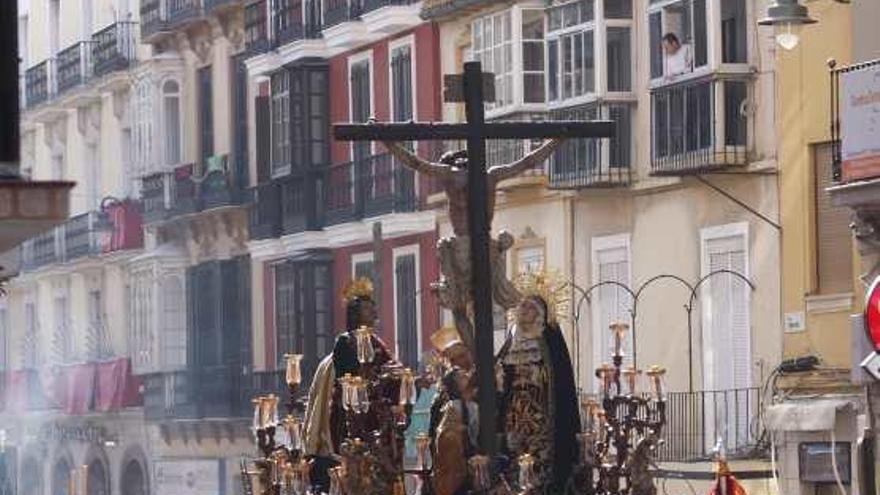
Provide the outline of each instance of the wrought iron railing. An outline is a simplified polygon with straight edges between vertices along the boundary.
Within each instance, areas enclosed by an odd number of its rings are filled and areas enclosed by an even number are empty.
[[[364,158],[357,161],[331,167],[325,182],[325,224],[331,225],[389,213],[414,211],[418,207],[415,180],[413,173],[392,159],[390,155],[384,153]]]
[[[189,164],[176,167],[173,171],[153,174],[142,178],[143,217],[146,222],[160,221],[172,217],[225,206],[240,204],[245,198],[244,191],[231,179],[230,172],[225,166],[205,172],[196,178],[194,165]],[[226,164],[225,157],[218,157],[220,164]]]
[[[745,388],[715,391],[669,393],[667,399],[667,415],[668,421],[663,432],[664,443],[658,450],[657,457],[660,462],[684,462],[711,459],[715,448],[720,443],[729,458],[755,455],[760,451],[763,432],[762,416],[763,408],[760,388]]]
[[[844,174],[842,164],[843,160],[841,118],[840,100],[841,96],[841,80],[844,74],[871,69],[876,66],[880,65],[880,59],[839,67],[833,62],[829,62],[831,80],[830,127],[832,142],[832,179],[835,183],[840,182],[847,182],[854,179],[852,177],[848,177]]]
[[[424,0],[420,14],[423,19],[433,19],[454,14],[457,12],[466,12],[465,9],[471,7],[476,8],[492,4],[493,0]]]
[[[631,169],[630,137],[631,133],[628,108],[619,115],[626,118],[613,119],[619,123],[614,137],[606,143],[598,139],[575,139],[564,141],[548,162],[549,184],[551,188],[567,189],[624,186],[629,184],[632,176]],[[582,107],[553,111],[550,117],[554,120],[595,120],[598,114],[595,106]],[[616,107],[611,107],[612,113]]]
[[[267,0],[256,0],[248,3],[245,7],[244,13],[245,33],[245,46],[247,51],[253,53],[264,51],[269,47],[267,12]]]
[[[252,202],[253,204],[250,215],[250,238],[256,240],[274,238],[280,236],[281,230],[281,219],[280,186],[278,182],[272,181],[257,186],[252,189]]]
[[[144,414],[147,421],[158,421],[187,419],[244,417],[248,414],[253,391],[256,387],[254,383],[256,375],[243,372],[242,367],[234,365],[217,365],[146,375],[144,379],[145,390],[144,397]]]
[[[360,0],[324,0],[324,14],[322,27],[326,29],[348,21],[357,20],[361,14],[361,7]]]
[[[23,270],[34,270],[63,260],[63,239],[59,237],[56,229],[52,229],[37,236],[25,242],[23,246]]]
[[[99,231],[97,230],[98,212],[89,212],[73,217],[64,224],[63,229],[65,253],[65,260],[68,261],[81,257],[99,254],[101,246],[100,247]]]
[[[129,22],[116,22],[100,30],[92,36],[92,54],[93,72],[95,76],[101,76],[113,72],[126,69],[134,62],[136,54],[135,27],[137,23]]]
[[[57,65],[57,86],[59,94],[86,83],[91,76],[92,69],[91,60],[91,53],[92,45],[91,41],[81,41],[59,52],[56,57]]]
[[[145,39],[149,39],[154,35],[168,30],[168,16],[166,0],[141,0],[140,7],[141,38]]]
[[[751,89],[751,81],[748,76],[704,78],[656,88],[651,91],[652,109],[652,151],[651,174],[656,175],[687,175],[747,164],[749,157],[749,121],[746,107]]]
[[[54,95],[54,71],[55,63],[54,59],[49,59],[38,64],[28,69],[25,74],[25,94],[26,104],[28,108],[34,107],[46,101]]]
[[[141,179],[141,189],[142,209],[144,220],[148,222],[153,222],[165,218],[167,214],[167,208],[169,204],[171,182],[170,179],[170,173],[165,172],[152,174]]]
[[[189,21],[203,16],[202,4],[202,0],[166,0],[168,8],[168,20],[169,24],[173,25]]]
[[[273,5],[274,33],[274,39],[273,41],[276,46],[305,38],[305,26],[303,20],[303,0],[276,0]]]
[[[227,7],[232,7],[240,4],[242,0],[204,0],[204,6],[205,10],[209,11],[217,9],[221,9]]]

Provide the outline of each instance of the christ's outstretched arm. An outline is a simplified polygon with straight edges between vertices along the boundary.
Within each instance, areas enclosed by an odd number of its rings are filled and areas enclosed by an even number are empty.
[[[492,166],[488,170],[488,175],[498,182],[513,177],[528,169],[538,165],[547,159],[563,141],[562,139],[551,139],[540,147],[517,161],[509,164]]]
[[[392,155],[399,160],[406,166],[416,171],[433,177],[444,178],[450,176],[453,172],[452,168],[444,164],[431,162],[420,158],[396,142],[382,141]]]

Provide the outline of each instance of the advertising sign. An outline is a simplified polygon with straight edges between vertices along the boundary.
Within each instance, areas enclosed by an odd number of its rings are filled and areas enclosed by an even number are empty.
[[[169,460],[165,461],[155,461],[154,466],[154,483],[156,495],[218,495],[221,491],[219,460]]]
[[[841,77],[841,97],[842,177],[845,182],[870,177],[880,177],[880,63],[866,68],[843,73]]]

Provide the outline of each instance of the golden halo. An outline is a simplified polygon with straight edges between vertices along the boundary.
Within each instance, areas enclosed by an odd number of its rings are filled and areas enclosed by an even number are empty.
[[[361,277],[350,282],[344,289],[342,293],[343,301],[347,304],[359,298],[368,299],[372,299],[374,291],[373,283],[369,278]]]
[[[544,300],[547,306],[547,318],[550,323],[557,323],[568,316],[568,284],[557,271],[546,271],[529,272],[518,275],[513,282],[523,297],[537,296]]]

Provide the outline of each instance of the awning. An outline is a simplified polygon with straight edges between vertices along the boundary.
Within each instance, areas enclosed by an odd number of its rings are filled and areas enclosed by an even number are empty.
[[[849,409],[856,409],[854,401],[843,399],[817,399],[803,402],[791,402],[769,406],[765,413],[765,424],[768,429],[776,431],[826,431],[834,429],[837,412]]]

